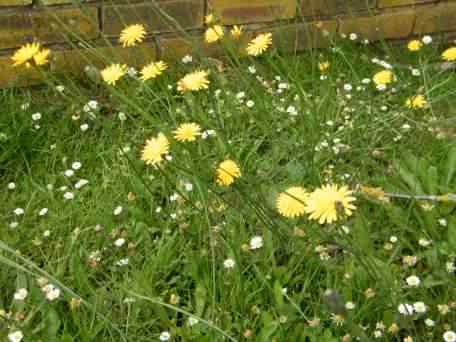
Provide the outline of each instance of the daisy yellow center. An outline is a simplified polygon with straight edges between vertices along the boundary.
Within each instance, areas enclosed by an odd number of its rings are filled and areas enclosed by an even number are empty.
[[[163,133],[159,133],[157,136],[147,140],[142,152],[142,155],[141,159],[148,165],[155,165],[159,163],[163,160],[163,156],[169,153],[169,141]]]
[[[376,85],[384,85],[388,84],[392,82],[394,78],[392,71],[388,70],[384,70],[379,72],[374,75],[373,80]]]
[[[241,175],[240,169],[238,165],[234,161],[230,160],[225,160],[219,164],[216,174],[217,174],[217,183],[220,185],[228,186],[232,184],[237,177],[238,179]]]
[[[207,79],[208,73],[207,71],[197,71],[188,74],[178,81],[177,86],[178,91],[182,92],[193,91],[198,91],[203,89],[207,89],[209,84],[209,80]]]
[[[265,52],[272,44],[272,34],[270,33],[262,33],[264,34],[260,34],[256,37],[248,44],[247,49],[247,54],[253,56],[258,56]]]
[[[442,53],[442,59],[448,61],[456,61],[456,47],[453,47],[446,50]]]
[[[167,64],[162,61],[157,61],[159,62],[153,62],[149,64],[142,68],[141,72],[141,76],[140,78],[145,81],[147,80],[156,78],[163,73],[163,71],[167,69]]]
[[[214,25],[213,27],[208,28],[205,32],[205,41],[208,43],[213,43],[217,41],[223,37],[224,36],[224,32],[222,26],[218,25]]]
[[[349,216],[352,215],[352,211],[357,208],[352,203],[356,199],[350,195],[353,193],[345,186],[339,187],[336,185],[327,185],[312,192],[307,200],[305,209],[306,213],[310,214],[309,219],[317,220],[320,224],[336,222],[339,215],[345,215]]]
[[[309,195],[304,188],[300,187],[290,187],[284,192],[280,193],[277,199],[276,203],[278,212],[283,216],[291,218],[303,215],[305,212],[305,203]]]
[[[174,136],[176,140],[184,142],[187,141],[195,141],[197,137],[197,136],[201,135],[201,128],[198,124],[194,123],[187,123],[180,125],[174,132]]]
[[[146,32],[143,25],[139,24],[135,24],[127,27],[123,30],[122,31],[119,38],[119,42],[124,46],[122,47],[127,47],[137,45],[135,44],[143,41],[146,34]]]

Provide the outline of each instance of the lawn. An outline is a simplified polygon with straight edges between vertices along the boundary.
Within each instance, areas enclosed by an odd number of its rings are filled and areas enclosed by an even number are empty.
[[[455,249],[456,245],[456,168],[455,74],[452,64],[442,63],[442,52],[453,45],[423,36],[423,43],[373,44],[353,35],[336,39],[328,49],[311,50],[296,56],[285,56],[266,44],[265,51],[250,51],[250,56],[235,55],[231,41],[229,57],[220,60],[194,56],[172,65],[154,64],[141,72],[118,65],[102,71],[89,68],[81,79],[51,75],[44,85],[35,88],[7,89],[0,91],[0,166],[1,170],[0,279],[0,339],[13,342],[128,341],[321,341],[456,341]]]

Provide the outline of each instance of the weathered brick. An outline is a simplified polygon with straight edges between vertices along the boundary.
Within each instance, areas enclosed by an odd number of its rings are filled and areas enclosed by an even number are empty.
[[[32,2],[32,0],[0,0],[0,8],[4,6],[19,6],[30,5]]]
[[[301,0],[299,8],[299,15],[308,17],[309,16],[319,16],[334,15],[342,13],[350,13],[359,11],[363,11],[372,9],[375,5],[375,0]]]
[[[242,0],[208,0],[208,10],[212,13],[225,25],[259,22],[272,21],[280,19],[285,19],[292,18],[296,15],[297,1],[295,0]]]
[[[152,3],[104,6],[103,13],[104,33],[108,35],[118,35],[123,28],[128,25],[140,23],[144,24],[148,33],[167,32],[178,31],[180,28],[185,29],[189,29],[202,27],[204,14],[204,0],[171,0],[157,3],[158,8]],[[163,15],[163,13],[175,20],[178,24],[178,26]]]
[[[410,35],[412,31],[415,18],[415,11],[411,10],[401,11],[402,12],[387,13],[375,16],[370,16],[355,18],[343,18],[341,19],[339,28],[340,32],[346,34],[355,33],[359,34],[362,38],[366,38],[370,40],[389,39],[404,38]]]
[[[11,56],[0,56],[0,88],[8,87],[13,86],[22,86],[37,83],[42,79],[41,75],[36,69],[32,68],[26,68],[22,66],[18,67],[13,67],[12,65]]]
[[[320,48],[329,46],[330,42],[330,37],[336,33],[337,27],[337,21],[324,21],[317,23],[304,23],[281,26],[272,30],[273,36],[273,46],[281,51],[294,53],[310,48]]]
[[[416,17],[416,21],[414,29],[414,33],[417,34],[456,30],[456,3],[443,3],[438,5],[426,8],[421,8],[417,10]]]
[[[36,10],[30,9],[26,11],[0,13],[0,48],[7,48],[16,47],[30,41],[37,40],[43,43],[49,43],[62,42],[67,41],[70,37],[75,38],[68,32],[70,31],[75,35],[84,39],[88,39],[95,38],[98,34],[97,9],[93,7],[87,7],[82,10],[76,9],[62,9]]]
[[[378,0],[378,7],[380,8],[391,7],[402,6],[419,4],[436,2],[439,0]]]

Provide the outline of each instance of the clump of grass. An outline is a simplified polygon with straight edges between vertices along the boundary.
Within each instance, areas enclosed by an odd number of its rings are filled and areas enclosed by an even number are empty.
[[[451,60],[451,49],[446,51],[428,37],[391,50],[387,44],[365,44],[355,35],[333,41],[329,48],[293,56],[281,56],[268,32],[254,37],[241,58],[237,51],[242,28],[233,28],[231,35],[215,23],[205,35],[209,43],[229,47],[226,60],[187,57],[177,65],[153,61],[140,72],[114,61],[103,70],[91,69],[91,79],[82,87],[75,78],[60,80],[50,73],[48,85],[38,90],[3,90],[0,99],[4,113],[0,119],[3,199],[0,257],[4,270],[0,277],[3,293],[0,300],[3,329],[0,336],[11,341],[127,341],[140,340],[225,341],[369,341],[376,339],[404,341],[455,340],[454,250],[456,242],[453,195],[438,197],[455,191],[456,152],[452,127],[455,79],[454,72],[436,67],[441,51],[445,60]],[[120,34],[124,45],[140,44],[145,34],[139,25]],[[34,53],[22,54],[14,62],[34,67]]]

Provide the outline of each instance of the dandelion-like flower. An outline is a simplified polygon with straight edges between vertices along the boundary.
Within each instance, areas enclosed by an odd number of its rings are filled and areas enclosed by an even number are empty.
[[[189,141],[187,142],[195,141],[197,137],[197,136],[201,135],[201,128],[198,124],[194,123],[184,123],[179,126],[174,132],[174,137],[179,141],[184,142]]]
[[[422,108],[428,103],[423,95],[417,95],[408,98],[405,103],[406,107],[413,109],[420,108]]]
[[[162,61],[157,61],[159,62],[152,62],[149,64],[143,67],[141,71],[141,75],[140,79],[144,81],[156,78],[163,73],[163,71],[167,69],[168,67],[166,63]]]
[[[219,40],[224,36],[224,31],[222,26],[218,25],[214,25],[214,26],[207,28],[207,30],[205,32],[205,41],[210,44],[211,43],[217,42]]]
[[[141,24],[135,24],[129,26],[122,30],[120,34],[119,41],[122,45],[123,47],[127,47],[134,46],[138,43],[143,41],[146,34],[145,27]]]
[[[336,222],[339,216],[343,215],[352,216],[352,211],[357,208],[352,203],[356,199],[352,196],[352,192],[346,186],[338,187],[337,185],[329,184],[317,189],[309,195],[309,199],[306,202],[305,212],[310,214],[309,219],[317,220],[320,224]]]
[[[423,43],[419,40],[413,40],[409,42],[407,46],[408,49],[413,52],[416,51],[420,50],[423,45]]]
[[[456,61],[456,47],[451,47],[444,51],[441,56],[443,60],[448,61]]]
[[[218,168],[216,172],[217,176],[217,183],[220,185],[228,186],[232,184],[235,180],[235,179],[240,177],[241,175],[240,169],[236,162],[232,160],[225,160],[219,164]]]
[[[324,62],[319,62],[318,66],[320,71],[323,72],[330,68],[330,63],[327,61],[322,61]]]
[[[304,188],[300,187],[290,187],[284,192],[280,193],[277,199],[276,203],[278,212],[285,217],[292,218],[303,215],[305,212],[305,203],[309,195]]]
[[[214,22],[215,19],[213,14],[209,14],[205,16],[204,20],[206,25],[208,25]]]
[[[376,85],[386,85],[394,81],[394,75],[392,71],[388,70],[384,70],[379,72],[374,75],[373,80]]]
[[[128,69],[127,65],[123,64],[112,64],[101,71],[101,75],[103,80],[108,84],[114,86],[118,80],[120,80],[123,76],[127,74],[128,70]]]
[[[209,84],[208,75],[208,71],[199,70],[194,72],[193,72],[186,75],[181,79],[177,82],[177,90],[181,92],[194,91],[198,91],[203,89],[207,89]]]
[[[42,49],[33,56],[33,59],[35,63],[37,66],[41,66],[46,64],[48,63],[48,59],[50,52],[50,50],[48,49]]]
[[[260,34],[256,37],[248,44],[247,49],[247,54],[253,56],[258,56],[265,52],[272,44],[272,34],[270,33],[262,33],[264,34]]]
[[[18,66],[24,64],[25,64],[27,68],[31,66],[30,62],[37,53],[39,52],[40,48],[40,44],[36,42],[32,43],[28,43],[23,46],[17,50],[11,58],[14,62],[13,66]]]
[[[242,33],[242,27],[237,25],[234,25],[230,31],[230,34],[233,39],[239,39]]]
[[[169,141],[163,133],[159,133],[157,136],[147,140],[142,152],[142,156],[141,159],[148,165],[156,165],[163,160],[163,156],[169,153]]]

